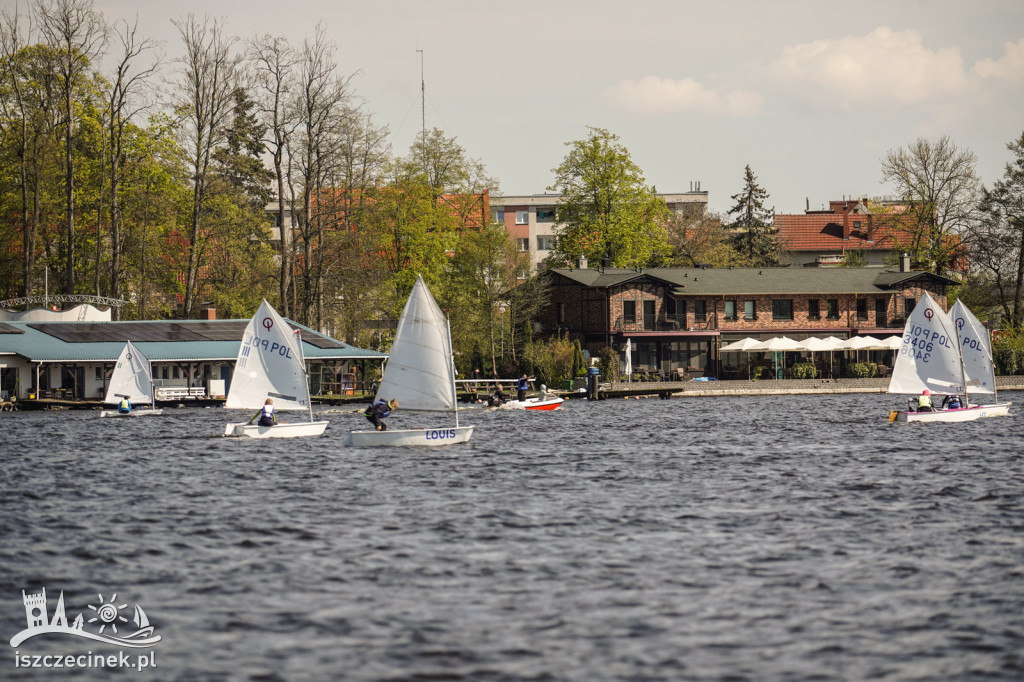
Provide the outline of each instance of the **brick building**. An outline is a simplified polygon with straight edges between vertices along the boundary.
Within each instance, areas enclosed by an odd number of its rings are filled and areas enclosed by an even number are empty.
[[[695,375],[724,376],[739,368],[740,354],[720,354],[720,347],[746,337],[764,339],[784,335],[797,341],[810,337],[835,336],[842,339],[866,335],[884,337],[901,334],[907,316],[925,289],[944,307],[947,287],[957,282],[926,272],[909,270],[909,259],[903,258],[899,269],[863,268],[810,269],[794,268],[654,268],[650,269],[580,268],[550,269],[543,275],[551,285],[549,303],[537,320],[544,335],[567,333],[593,354],[610,345],[622,354],[627,339],[631,341],[633,367],[642,372],[664,376]]]

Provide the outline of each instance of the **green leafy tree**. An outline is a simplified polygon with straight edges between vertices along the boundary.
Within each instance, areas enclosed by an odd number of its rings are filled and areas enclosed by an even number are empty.
[[[589,133],[586,139],[565,143],[571,149],[560,166],[554,169],[555,181],[548,189],[560,193],[563,198],[557,209],[558,239],[556,247],[549,258],[556,263],[572,262],[583,255],[595,263],[607,258],[616,267],[643,267],[659,262],[670,251],[664,225],[670,214],[665,204],[645,182],[643,174],[617,136],[603,129],[588,127]]]
[[[733,234],[731,241],[733,247],[744,262],[737,263],[754,267],[772,267],[778,265],[780,248],[773,223],[774,208],[767,208],[766,203],[769,197],[768,192],[757,183],[757,178],[748,164],[744,172],[744,187],[739,193],[732,195],[733,207],[727,212],[727,216],[735,216],[729,226]]]
[[[978,237],[973,246],[972,259],[986,274],[994,289],[998,292],[999,302],[1012,326],[1019,327],[1024,323],[1024,132],[1020,137],[1006,146],[1015,156],[1005,167],[1003,178],[995,182],[991,190],[982,189],[981,213],[982,219]]]
[[[863,251],[859,249],[847,251],[840,266],[840,267],[851,268],[858,268],[867,267],[868,263],[867,258]]]
[[[490,223],[480,230],[467,233],[463,238],[451,263],[451,270],[445,297],[451,310],[453,340],[460,355],[471,362],[462,367],[463,373],[468,375],[477,364],[472,363],[475,354],[467,350],[487,348],[487,365],[491,374],[496,373],[503,358],[505,340],[511,345],[513,338],[508,315],[507,293],[515,286],[517,271],[524,266],[525,254],[519,253],[504,225]]]

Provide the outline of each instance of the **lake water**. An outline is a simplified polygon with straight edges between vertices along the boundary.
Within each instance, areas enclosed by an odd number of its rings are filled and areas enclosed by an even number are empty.
[[[440,449],[352,449],[342,445],[346,430],[367,424],[354,409],[323,410],[331,425],[319,439],[256,441],[220,437],[230,414],[222,409],[176,409],[160,417],[101,420],[95,412],[5,413],[0,492],[0,637],[5,643],[26,626],[22,593],[47,592],[50,617],[62,590],[69,622],[82,612],[87,624],[114,595],[128,621],[137,603],[163,639],[150,650],[157,668],[128,677],[179,680],[1022,680],[1024,670],[1024,393],[1005,393],[1016,404],[1009,417],[955,425],[890,425],[887,412],[904,401],[892,395],[853,395],[570,401],[557,413],[469,410],[460,422],[478,426],[471,444]],[[21,643],[19,655],[110,654],[119,648],[67,635],[47,633]],[[26,670],[7,646],[0,679],[109,679],[111,670]],[[389,420],[392,426],[430,424],[400,411]]]

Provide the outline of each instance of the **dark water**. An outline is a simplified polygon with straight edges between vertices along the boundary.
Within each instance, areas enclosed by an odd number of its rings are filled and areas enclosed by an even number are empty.
[[[1024,670],[1024,394],[1005,394],[1017,403],[1010,417],[956,425],[893,425],[885,417],[900,399],[879,395],[571,401],[559,413],[465,412],[461,421],[478,425],[471,444],[443,449],[354,450],[341,445],[346,430],[366,423],[353,412],[325,412],[332,424],[323,438],[257,442],[222,438],[225,410],[173,409],[163,418],[105,419],[83,412],[4,414],[0,480],[0,642],[0,679],[107,679],[112,676],[180,680],[1022,680]],[[21,594],[45,587],[52,607],[63,589],[69,620],[109,597],[144,608],[162,640],[154,649],[156,672],[17,669],[9,639],[26,626]],[[20,654],[111,653],[114,647],[64,635],[41,635],[22,643]],[[392,426],[425,421],[395,414]]]

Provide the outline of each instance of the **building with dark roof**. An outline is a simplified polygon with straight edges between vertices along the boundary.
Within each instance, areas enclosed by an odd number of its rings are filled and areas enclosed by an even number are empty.
[[[250,320],[164,320],[127,322],[93,321],[0,321],[0,387],[3,397],[15,396],[20,400],[34,397],[58,397],[74,400],[100,400],[105,393],[109,376],[126,341],[131,341],[152,363],[158,400],[183,396],[221,396],[228,386],[244,330]],[[289,324],[299,331],[314,393],[337,389],[354,381],[354,367],[362,361],[381,362],[386,354],[354,347],[289,320]]]
[[[902,258],[900,269],[866,268],[654,268],[648,269],[584,268],[551,269],[545,273],[552,294],[538,321],[544,335],[567,333],[594,355],[609,345],[622,353],[627,340],[631,342],[633,368],[663,376],[704,374],[717,376],[740,361],[738,357],[722,358],[718,348],[746,337],[764,339],[784,335],[798,341],[813,336],[834,336],[844,339],[859,335],[890,336],[902,333],[906,317],[925,290],[945,307],[947,287],[957,282],[931,273],[909,270],[909,258]]]

